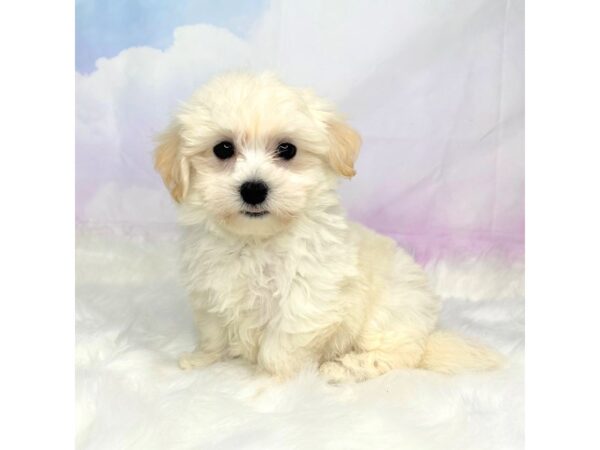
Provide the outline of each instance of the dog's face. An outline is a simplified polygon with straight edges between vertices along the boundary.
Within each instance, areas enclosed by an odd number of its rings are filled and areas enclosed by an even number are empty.
[[[327,208],[325,193],[334,189],[337,176],[354,176],[354,163],[360,147],[360,137],[327,104],[309,91],[287,87],[271,75],[228,74],[215,79],[199,90],[182,109],[166,132],[160,138],[155,155],[155,165],[175,200],[183,205],[182,218],[186,223],[205,221],[240,235],[268,236],[280,230],[313,208]]]

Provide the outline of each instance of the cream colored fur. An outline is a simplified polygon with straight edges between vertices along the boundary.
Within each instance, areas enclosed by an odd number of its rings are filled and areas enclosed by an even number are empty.
[[[255,75],[235,73],[216,78],[200,89],[176,116],[168,130],[161,137],[156,152],[156,166],[176,201],[180,203],[180,221],[183,227],[183,273],[199,332],[198,348],[180,358],[181,368],[201,367],[224,359],[241,357],[257,365],[259,369],[285,379],[307,365],[318,364],[322,375],[332,382],[369,379],[393,369],[420,367],[450,373],[465,369],[483,370],[499,366],[500,357],[490,350],[446,332],[435,331],[440,303],[429,287],[424,271],[394,241],[347,220],[335,192],[339,176],[353,176],[361,139],[329,105],[309,91],[287,87],[270,74]],[[261,217],[248,217],[240,212],[246,208],[238,194],[241,183],[259,177],[271,188],[265,204],[259,207],[269,213]],[[235,157],[220,161],[212,152],[214,146],[225,139],[235,143]],[[297,155],[288,162],[275,157],[275,149],[280,142],[291,142],[297,146]]]

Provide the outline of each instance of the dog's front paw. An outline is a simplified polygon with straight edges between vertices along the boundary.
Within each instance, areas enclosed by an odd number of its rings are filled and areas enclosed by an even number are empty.
[[[341,362],[337,361],[328,361],[321,364],[319,368],[319,373],[328,383],[332,384],[336,384],[340,383],[354,380],[350,372]]]
[[[181,355],[178,360],[178,364],[181,369],[186,370],[199,367],[205,367],[217,361],[220,357],[216,354],[212,354],[200,352],[186,352]]]

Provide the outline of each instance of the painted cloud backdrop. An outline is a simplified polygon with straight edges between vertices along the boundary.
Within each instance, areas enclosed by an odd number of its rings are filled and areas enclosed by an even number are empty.
[[[175,107],[211,76],[229,69],[273,70],[289,83],[310,87],[336,102],[365,139],[356,177],[342,186],[343,199],[352,217],[398,239],[418,253],[440,249],[476,251],[498,250],[516,253],[522,252],[524,217],[523,175],[523,5],[521,1],[481,0],[328,1],[304,0],[197,2],[130,2],[83,0],[77,2],[76,143],[77,222],[82,226],[89,225],[152,229],[168,226],[175,221],[175,210],[151,164],[152,137],[166,125]]]

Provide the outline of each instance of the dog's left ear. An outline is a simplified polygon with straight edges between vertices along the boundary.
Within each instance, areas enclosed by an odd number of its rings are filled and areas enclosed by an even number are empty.
[[[335,115],[327,121],[327,126],[330,142],[330,146],[328,155],[330,164],[339,175],[350,178],[356,174],[354,167],[360,148],[362,142],[360,135],[341,118],[337,115]]]

